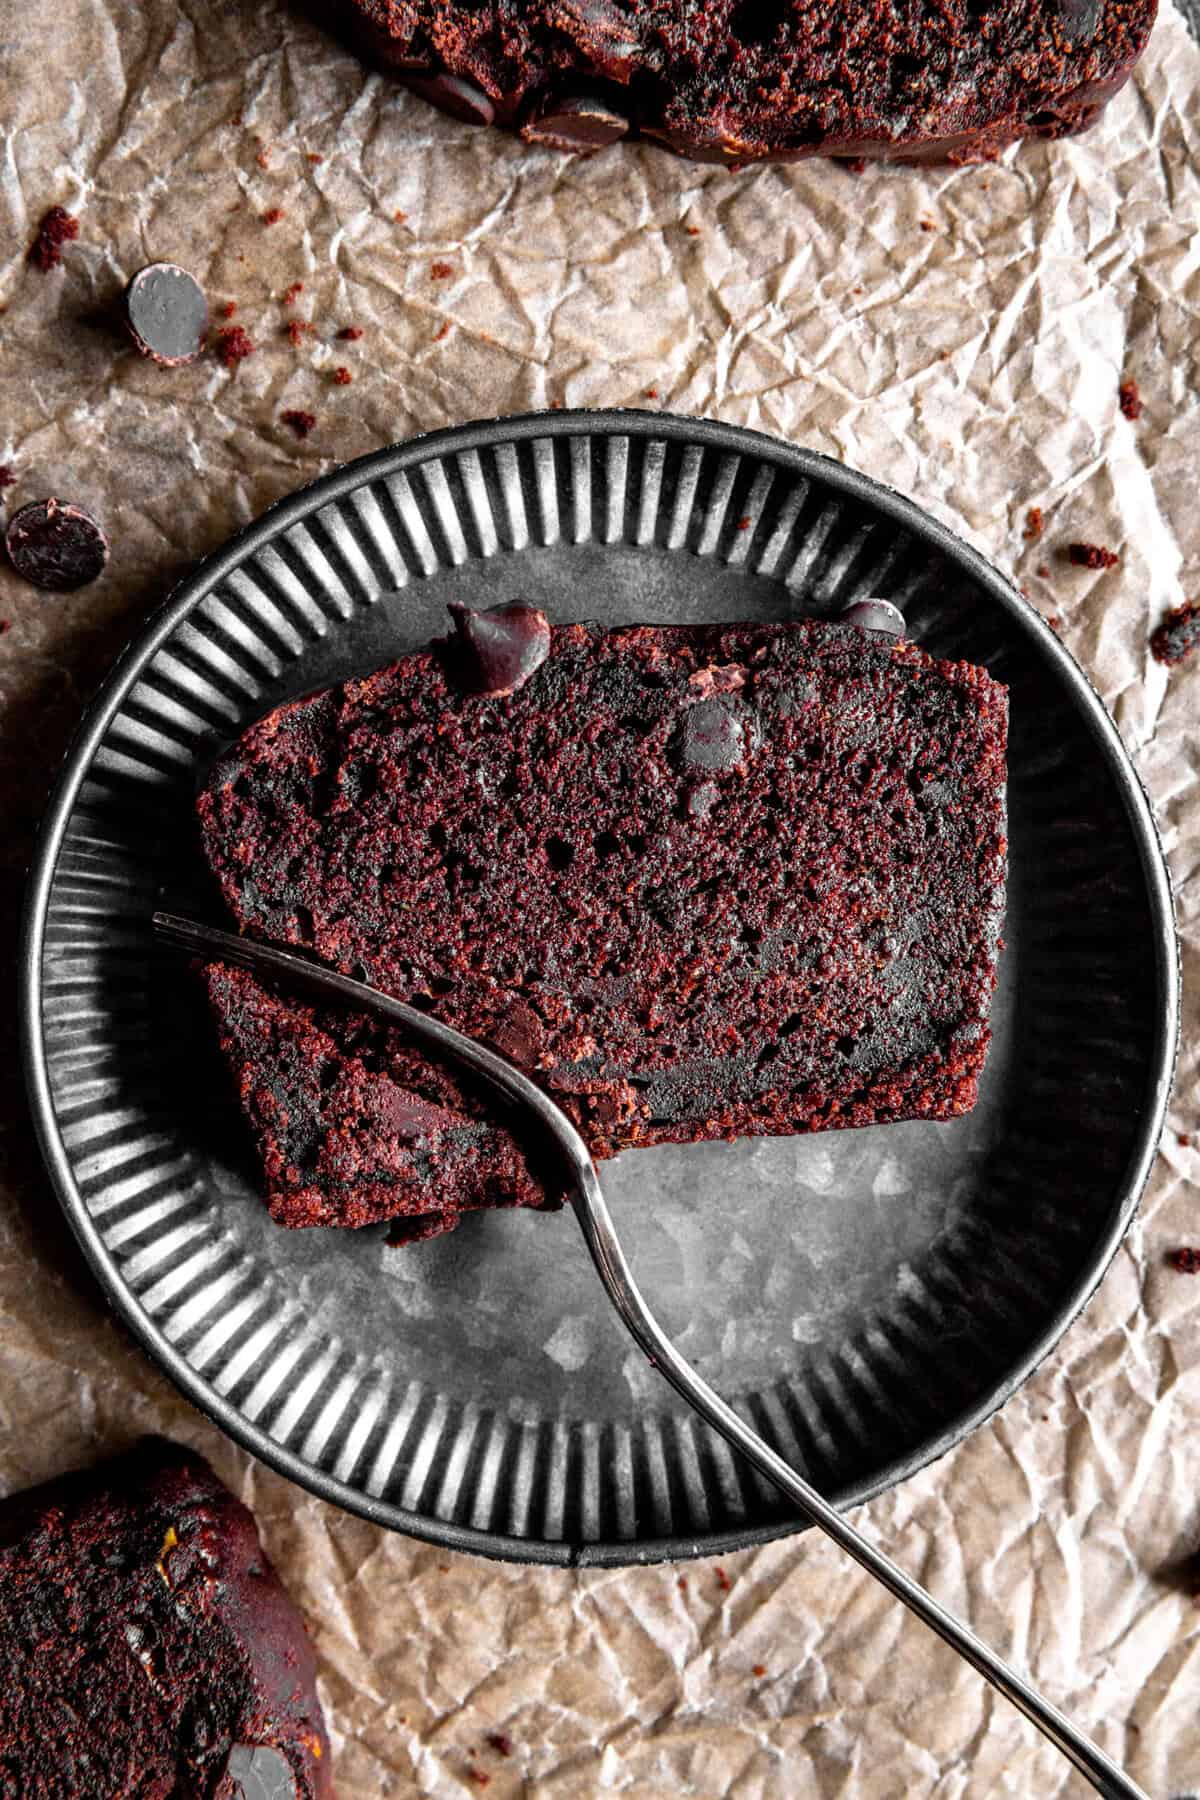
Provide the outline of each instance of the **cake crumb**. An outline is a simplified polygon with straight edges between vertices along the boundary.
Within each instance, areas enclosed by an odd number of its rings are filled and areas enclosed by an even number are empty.
[[[1036,541],[1042,534],[1044,527],[1044,517],[1042,508],[1033,506],[1028,509],[1023,530],[1023,535],[1027,541]]]
[[[262,216],[262,223],[266,226],[272,226],[278,223],[286,216],[283,207],[275,206],[267,210]]]
[[[402,223],[406,222],[408,215],[406,211],[402,209],[396,209],[393,214],[393,220],[397,223]]]
[[[256,156],[256,161],[259,167],[265,170],[271,166],[270,161],[270,146],[260,141]]]
[[[333,379],[335,384],[340,385],[349,385],[353,380],[353,376],[350,370],[344,366],[337,366],[333,371]]]
[[[297,438],[302,440],[307,438],[317,423],[316,417],[313,413],[298,409],[289,409],[281,412],[281,421],[292,429]]]
[[[0,636],[5,635],[11,628],[11,620],[7,618],[0,618]]]
[[[255,352],[255,345],[246,330],[240,326],[232,326],[224,329],[218,333],[215,347],[217,356],[227,369],[231,370]]]
[[[1200,1274],[1200,1248],[1184,1246],[1172,1250],[1167,1253],[1167,1262],[1178,1272],[1188,1274]]]
[[[449,336],[451,328],[451,321],[445,319],[434,336],[433,341],[438,342],[442,341]]]
[[[1041,563],[1036,566],[1036,574],[1043,579],[1048,579],[1051,574],[1051,570],[1048,564]]]
[[[1150,648],[1156,660],[1168,666],[1175,666],[1181,663],[1200,646],[1200,601],[1191,601],[1169,611],[1151,635]]]
[[[43,214],[26,259],[36,268],[45,274],[62,264],[62,246],[67,242],[77,240],[79,233],[79,220],[59,205],[50,208]]]
[[[731,1592],[732,1584],[724,1568],[718,1565],[714,1571],[717,1584],[721,1592],[726,1593]]]
[[[230,320],[236,315],[238,308],[238,303],[234,300],[229,300],[222,305],[220,309],[220,314],[225,320]]]
[[[484,1771],[473,1766],[468,1769],[469,1778],[480,1788],[484,1788],[490,1785],[492,1777]]]
[[[938,227],[935,221],[926,217],[922,217],[919,221],[920,228],[925,232],[929,233],[937,231]]]
[[[1061,635],[1063,621],[1058,614],[1047,615],[1046,623],[1056,634]]]
[[[758,1663],[752,1666],[751,1674],[758,1680],[766,1676],[767,1672],[765,1665]]]
[[[10,465],[6,464],[0,464],[0,491],[15,485],[16,477]]]
[[[319,165],[323,163],[325,159],[323,154],[309,151],[306,154],[307,161],[313,165]]]
[[[652,387],[645,390],[645,396],[647,399],[656,400],[659,398],[659,391],[657,387]]]
[[[754,520],[749,516],[742,516],[737,523],[737,529],[740,531],[746,531],[752,528]]]
[[[701,235],[701,227],[694,225],[687,225],[685,228],[687,234],[694,237]]]
[[[507,1758],[512,1756],[514,1749],[513,1739],[505,1732],[498,1731],[487,1734],[486,1743],[500,1755]]]
[[[284,333],[294,347],[299,348],[303,343],[305,336],[315,332],[315,326],[309,321],[298,319],[292,319],[284,326]]]
[[[1120,410],[1124,417],[1132,422],[1138,421],[1144,409],[1137,382],[1131,378],[1121,382],[1118,391],[1118,397]]]
[[[337,335],[341,341],[354,342],[360,340],[364,334],[364,329],[356,325],[347,325],[340,329]]]
[[[689,1592],[689,1585],[687,1576],[681,1574],[677,1579],[677,1585],[680,1592],[685,1595]]]
[[[441,259],[432,263],[430,271],[432,279],[439,280],[450,278],[454,273],[454,265]]]
[[[1184,1147],[1190,1147],[1192,1143],[1192,1134],[1185,1132],[1177,1133],[1177,1140],[1180,1145]]]
[[[860,175],[866,172],[867,162],[864,157],[853,157],[849,158],[839,159],[842,167],[852,174]]]
[[[1119,563],[1119,555],[1104,546],[1085,542],[1070,543],[1067,553],[1070,562],[1075,565],[1092,569],[1110,569]]]
[[[297,280],[286,289],[281,298],[281,302],[285,307],[293,305],[298,297],[304,290],[304,282]]]

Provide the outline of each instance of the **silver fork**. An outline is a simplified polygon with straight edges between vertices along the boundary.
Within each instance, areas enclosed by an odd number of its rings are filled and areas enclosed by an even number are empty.
[[[301,954],[247,939],[160,911],[152,919],[157,937],[178,949],[276,977],[312,998],[347,1006],[393,1024],[481,1076],[530,1114],[561,1154],[572,1182],[572,1207],[609,1300],[650,1361],[696,1413],[858,1563],[1017,1707],[1108,1800],[1149,1800],[1142,1790],[1057,1708],[855,1528],[761,1438],[691,1367],[660,1328],[639,1290],[622,1249],[588,1147],[569,1118],[533,1081],[503,1055],[423,1012],[361,982],[316,964]]]

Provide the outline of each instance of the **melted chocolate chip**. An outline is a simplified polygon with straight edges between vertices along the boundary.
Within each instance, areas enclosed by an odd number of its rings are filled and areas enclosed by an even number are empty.
[[[8,555],[16,572],[34,585],[50,591],[72,591],[94,581],[104,570],[109,556],[108,540],[98,523],[82,509],[51,497],[22,507],[10,520],[5,536]]]
[[[732,769],[744,761],[748,750],[748,723],[736,704],[721,698],[710,698],[689,708],[683,719],[681,753],[683,762],[690,767],[719,771]]]
[[[582,96],[564,98],[528,121],[522,128],[521,135],[526,141],[563,151],[589,153],[607,146],[624,136],[629,130],[629,121],[599,100]]]
[[[852,603],[843,610],[841,617],[842,621],[864,630],[876,632],[898,638],[904,637],[906,633],[906,622],[901,611],[889,601],[878,599],[869,599]]]
[[[173,263],[155,263],[137,272],[128,284],[123,297],[123,313],[126,326],[139,352],[162,366],[179,366],[195,360],[203,348],[208,325],[208,309],[203,291],[193,276]]]
[[[281,1752],[269,1746],[238,1743],[230,1749],[217,1791],[222,1800],[297,1800],[297,1782],[291,1766]]]
[[[549,654],[551,639],[550,625],[542,611],[518,601],[479,611],[456,602],[448,606],[458,635],[454,643],[463,679],[475,692],[499,696],[512,693],[532,676]]]
[[[484,126],[490,125],[494,119],[494,107],[485,94],[473,84],[445,70],[427,78],[411,77],[407,85],[415,92],[447,114],[468,123]]]

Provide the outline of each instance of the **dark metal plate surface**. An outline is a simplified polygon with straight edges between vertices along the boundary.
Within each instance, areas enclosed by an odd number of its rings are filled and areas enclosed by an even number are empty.
[[[635,1152],[603,1166],[605,1186],[640,1280],[685,1353],[824,1489],[847,1501],[874,1493],[940,1454],[1008,1396],[1063,1331],[1100,1277],[1132,1216],[1161,1128],[1175,1045],[1178,973],[1168,884],[1146,802],[1111,723],[1072,658],[1005,579],[913,505],[836,463],[732,426],[630,413],[551,414],[448,431],[365,458],[278,505],[189,578],[132,646],[84,723],[48,818],[30,896],[23,970],[30,1090],[49,1165],[68,1215],[113,1303],[189,1395],[257,1454],[316,1491],[388,1524],[467,1549],[553,1561],[613,1562],[715,1550],[794,1527],[778,1499],[676,1405],[607,1311],[571,1216],[478,1215],[447,1241],[389,1251],[382,1230],[287,1233],[268,1220],[197,991],[147,931],[155,904],[214,913],[190,820],[193,785],[216,748],[280,698],[378,663],[444,628],[446,602],[527,597],[560,619],[679,621],[827,614],[866,594],[894,600],[928,650],[981,662],[1011,687],[1011,892],[994,1042],[978,1109],[959,1122]]]

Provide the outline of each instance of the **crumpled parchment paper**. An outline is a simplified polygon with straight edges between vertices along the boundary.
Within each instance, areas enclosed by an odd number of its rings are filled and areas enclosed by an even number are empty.
[[[1178,887],[1186,992],[1183,1049],[1170,1127],[1139,1221],[1095,1299],[1041,1371],[995,1420],[940,1464],[864,1509],[862,1524],[1107,1746],[1156,1798],[1200,1789],[1200,1616],[1191,1561],[1200,1546],[1200,1283],[1167,1267],[1166,1250],[1200,1237],[1200,659],[1170,674],[1148,656],[1147,636],[1165,608],[1200,591],[1200,53],[1169,3],[1134,81],[1087,138],[1019,149],[991,168],[849,172],[823,163],[733,175],[637,147],[578,161],[450,122],[373,74],[285,0],[61,0],[6,9],[0,34],[0,457],[16,474],[9,505],[54,492],[93,508],[114,542],[109,573],[76,597],[45,597],[0,569],[4,924],[12,925],[35,824],[69,729],[116,650],[181,570],[281,494],[338,462],[425,427],[548,405],[634,404],[716,416],[773,431],[843,458],[917,497],[1011,571],[1060,627],[1115,714],[1154,798]],[[60,1218],[25,1119],[8,1005],[0,1107],[0,1488],[15,1489],[156,1429],[197,1446],[256,1508],[270,1552],[312,1622],[345,1800],[488,1794],[766,1799],[1080,1795],[1084,1786],[1012,1711],[824,1542],[809,1537],[687,1568],[575,1574],[493,1566],[404,1541],[319,1503],[251,1462],[187,1406],[109,1318]],[[232,375],[214,357],[179,372],[156,369],[123,346],[105,311],[129,274],[153,257],[183,262],[257,346]],[[80,217],[80,234],[48,276],[23,260],[40,214],[57,202]],[[1072,539],[1117,549],[1119,567],[1094,574],[1066,562]],[[1121,379],[1138,380],[1146,410],[1135,424],[1117,409]],[[288,408],[317,416],[303,442],[280,419]],[[1022,534],[1031,506],[1045,515],[1039,541]]]

